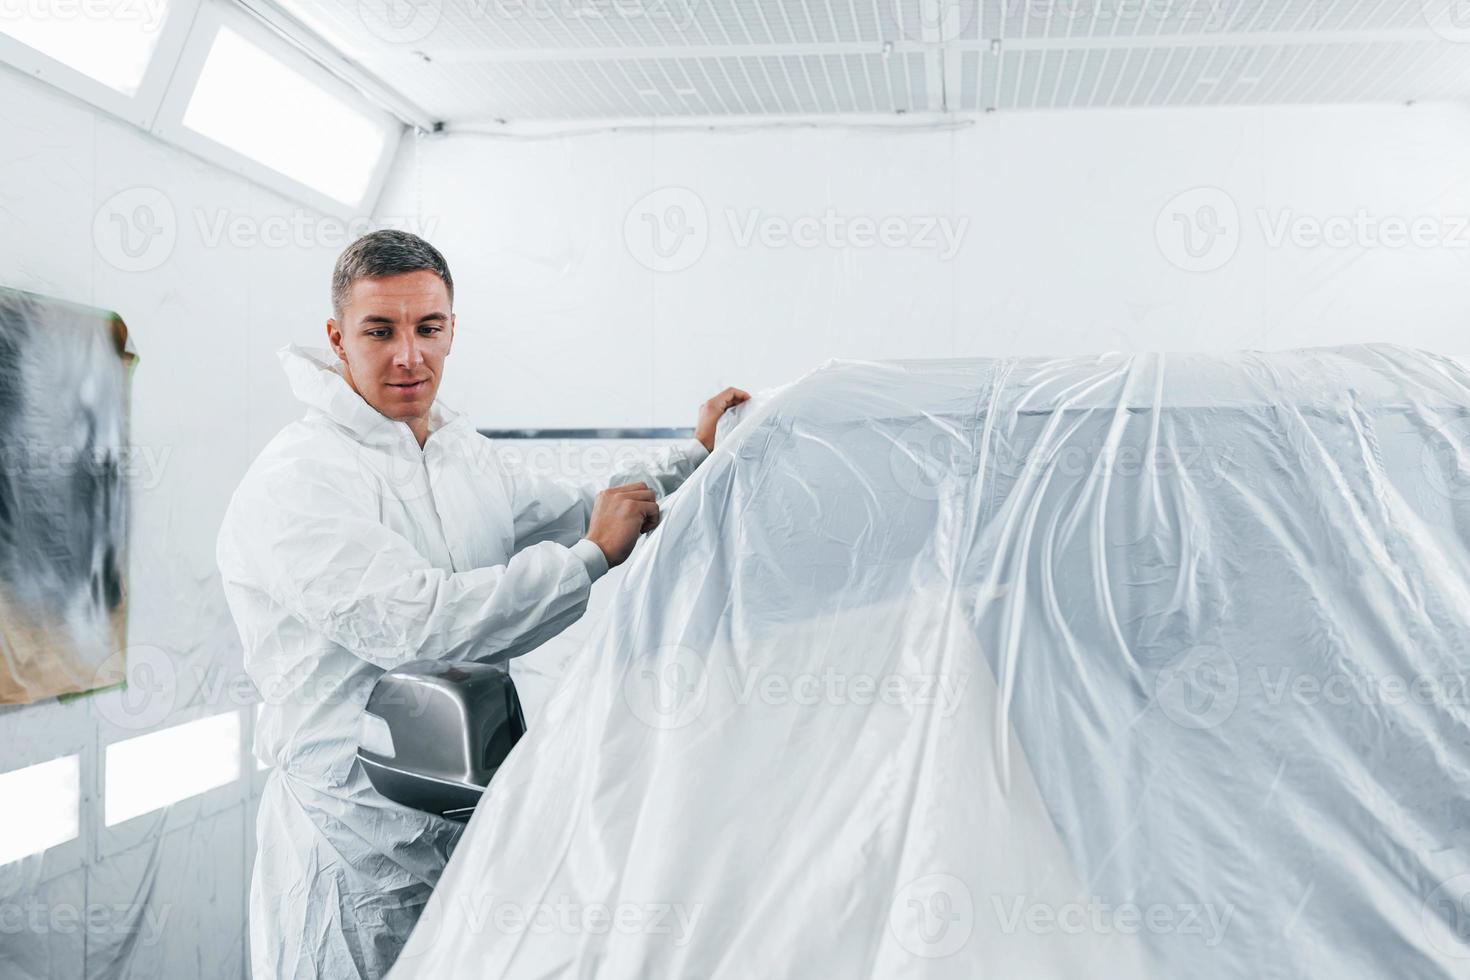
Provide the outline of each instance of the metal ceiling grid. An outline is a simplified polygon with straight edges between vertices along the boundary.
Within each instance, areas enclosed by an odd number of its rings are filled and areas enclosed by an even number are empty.
[[[276,0],[284,10],[433,116],[457,124],[513,121],[905,113],[1129,106],[1144,107],[1421,100],[1470,97],[1470,26],[1451,19],[1451,0],[724,0]]]

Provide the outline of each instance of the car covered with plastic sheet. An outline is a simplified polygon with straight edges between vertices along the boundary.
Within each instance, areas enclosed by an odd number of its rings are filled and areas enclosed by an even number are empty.
[[[1388,345],[1233,355],[1129,355],[879,363],[836,361],[743,407],[709,459],[667,503],[661,526],[638,548],[610,611],[489,788],[392,977],[614,977],[1430,978],[1470,974],[1470,375],[1452,360]]]

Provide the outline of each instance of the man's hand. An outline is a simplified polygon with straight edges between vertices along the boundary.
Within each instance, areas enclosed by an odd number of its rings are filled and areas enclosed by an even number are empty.
[[[728,409],[749,399],[750,395],[741,389],[730,387],[725,389],[701,405],[694,436],[705,446],[707,451],[713,452],[717,422]]]
[[[585,537],[597,544],[607,559],[609,568],[618,566],[627,559],[640,533],[651,531],[659,522],[659,509],[654,492],[646,484],[639,482],[614,487],[601,491],[597,496]]]

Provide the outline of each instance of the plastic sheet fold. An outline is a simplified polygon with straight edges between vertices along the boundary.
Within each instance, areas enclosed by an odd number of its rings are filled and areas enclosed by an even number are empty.
[[[1224,356],[1158,355],[882,363],[833,362],[746,408],[693,478],[668,500],[662,524],[638,549],[611,609],[487,793],[392,977],[871,977],[1426,978],[1470,975],[1470,374],[1451,360],[1388,345]]]

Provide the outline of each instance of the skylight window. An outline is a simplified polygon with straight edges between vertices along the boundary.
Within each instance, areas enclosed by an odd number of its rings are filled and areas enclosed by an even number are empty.
[[[0,32],[79,72],[129,97],[138,91],[161,34],[169,10],[167,0],[81,0],[49,2],[27,0],[23,2],[0,4]]]
[[[220,27],[182,120],[185,127],[342,203],[355,207],[362,202],[390,137],[387,127],[229,28]]]

